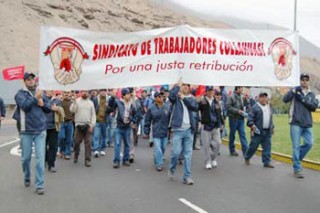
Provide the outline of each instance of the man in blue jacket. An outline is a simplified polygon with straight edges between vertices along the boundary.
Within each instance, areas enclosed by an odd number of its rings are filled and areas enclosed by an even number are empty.
[[[51,109],[47,102],[43,99],[43,95],[41,90],[36,91],[35,86],[34,74],[30,73],[24,73],[24,88],[18,91],[15,97],[17,108],[20,112],[21,134],[21,144],[22,152],[21,156],[22,160],[22,166],[24,174],[24,183],[25,187],[29,187],[31,182],[31,175],[30,168],[32,149],[32,145],[34,142],[35,152],[35,177],[36,193],[40,195],[44,194],[44,186],[45,164],[46,128],[46,117],[45,113],[51,112]]]
[[[251,128],[252,135],[251,140],[249,147],[244,156],[246,165],[250,165],[250,159],[254,154],[261,143],[262,149],[262,161],[265,168],[275,168],[271,163],[271,138],[274,131],[274,127],[273,120],[272,111],[268,102],[268,94],[265,92],[261,92],[259,95],[259,102],[254,105],[253,106],[250,111],[247,123],[247,126]]]
[[[313,144],[313,133],[312,124],[313,126],[312,116],[311,112],[316,110],[319,101],[315,98],[315,94],[310,90],[309,85],[309,80],[310,78],[308,74],[301,74],[300,79],[300,85],[288,91],[288,93],[283,97],[283,101],[286,103],[292,102],[291,103],[289,111],[290,135],[291,133],[292,149],[293,151],[292,156],[294,173],[295,177],[300,178],[304,178],[302,170],[301,162],[307,154],[311,148]],[[302,137],[304,142],[300,146],[300,138]]]
[[[113,168],[119,168],[120,164],[121,139],[124,143],[124,153],[122,163],[125,166],[130,166],[129,160],[130,142],[130,136],[131,128],[130,126],[131,122],[136,123],[136,113],[132,103],[129,90],[126,87],[121,90],[122,99],[116,99],[113,91],[108,103],[110,108],[115,111],[116,116],[115,117],[116,121],[115,138],[114,155],[113,164]]]
[[[194,97],[190,93],[190,85],[182,83],[180,78],[178,85],[175,85],[170,92],[169,98],[173,106],[172,113],[169,126],[171,126],[173,133],[173,143],[169,168],[168,174],[171,180],[175,173],[177,164],[180,153],[183,151],[184,161],[185,159],[184,168],[184,174],[182,180],[183,184],[191,185],[195,184],[191,177],[191,168],[193,141],[193,136],[195,128],[195,119],[192,111],[198,111],[198,104]]]
[[[155,92],[154,97],[155,102],[147,112],[145,119],[144,131],[147,137],[150,133],[151,123],[153,129],[154,155],[154,161],[157,171],[162,171],[163,167],[163,160],[166,148],[168,141],[168,137],[169,129],[168,129],[170,114],[170,105],[165,103],[164,102],[163,93]]]

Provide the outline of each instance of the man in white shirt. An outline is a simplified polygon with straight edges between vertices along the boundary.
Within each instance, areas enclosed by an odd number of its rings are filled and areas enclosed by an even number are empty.
[[[275,168],[271,163],[271,137],[274,132],[274,128],[272,116],[272,111],[268,102],[268,94],[265,92],[261,92],[259,95],[259,101],[251,108],[247,122],[247,126],[251,128],[251,141],[249,147],[244,156],[246,165],[250,165],[250,159],[255,153],[261,143],[262,149],[262,161],[265,168]]]

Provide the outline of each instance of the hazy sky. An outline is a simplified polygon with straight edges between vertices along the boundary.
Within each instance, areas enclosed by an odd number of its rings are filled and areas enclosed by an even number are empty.
[[[214,17],[219,16],[226,16],[246,20],[281,26],[292,30],[293,28],[294,0],[168,0],[170,1],[203,14]],[[297,29],[302,36],[320,48],[320,0],[297,0]],[[164,2],[167,0],[161,0]]]

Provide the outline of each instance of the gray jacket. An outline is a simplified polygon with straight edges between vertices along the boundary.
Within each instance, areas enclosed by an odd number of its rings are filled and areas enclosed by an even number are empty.
[[[228,96],[227,103],[227,114],[230,118],[237,119],[243,119],[243,117],[239,114],[239,110],[245,111],[244,110],[244,108],[246,105],[247,104],[246,99],[244,99],[242,95],[239,95],[234,92],[229,98]]]

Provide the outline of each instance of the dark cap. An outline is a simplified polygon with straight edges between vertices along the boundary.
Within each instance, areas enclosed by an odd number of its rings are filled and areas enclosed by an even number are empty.
[[[309,75],[306,73],[302,73],[300,76],[300,80],[302,80],[304,78],[310,79]]]
[[[24,74],[24,80],[28,79],[30,77],[35,78],[35,75],[33,73],[29,73],[27,72],[25,73]]]
[[[100,93],[102,91],[107,91],[107,89],[100,89]]]
[[[267,92],[260,92],[259,95],[259,97],[265,96],[268,97],[268,96]]]
[[[195,88],[191,90],[191,94],[194,96],[196,96],[197,88],[196,90]]]
[[[121,93],[122,96],[126,96],[125,95],[130,93],[130,91],[126,88],[122,88]]]
[[[222,95],[222,93],[220,91],[216,90],[215,93],[215,95]]]
[[[133,87],[128,87],[129,92],[131,93],[135,90],[134,89]]]
[[[163,92],[168,92],[168,89],[165,87],[161,87],[160,91]]]
[[[214,89],[214,87],[212,86],[206,86],[206,92],[209,91],[213,91]]]
[[[163,92],[155,92],[154,94],[154,98],[155,98],[161,95],[162,97],[164,95]]]

